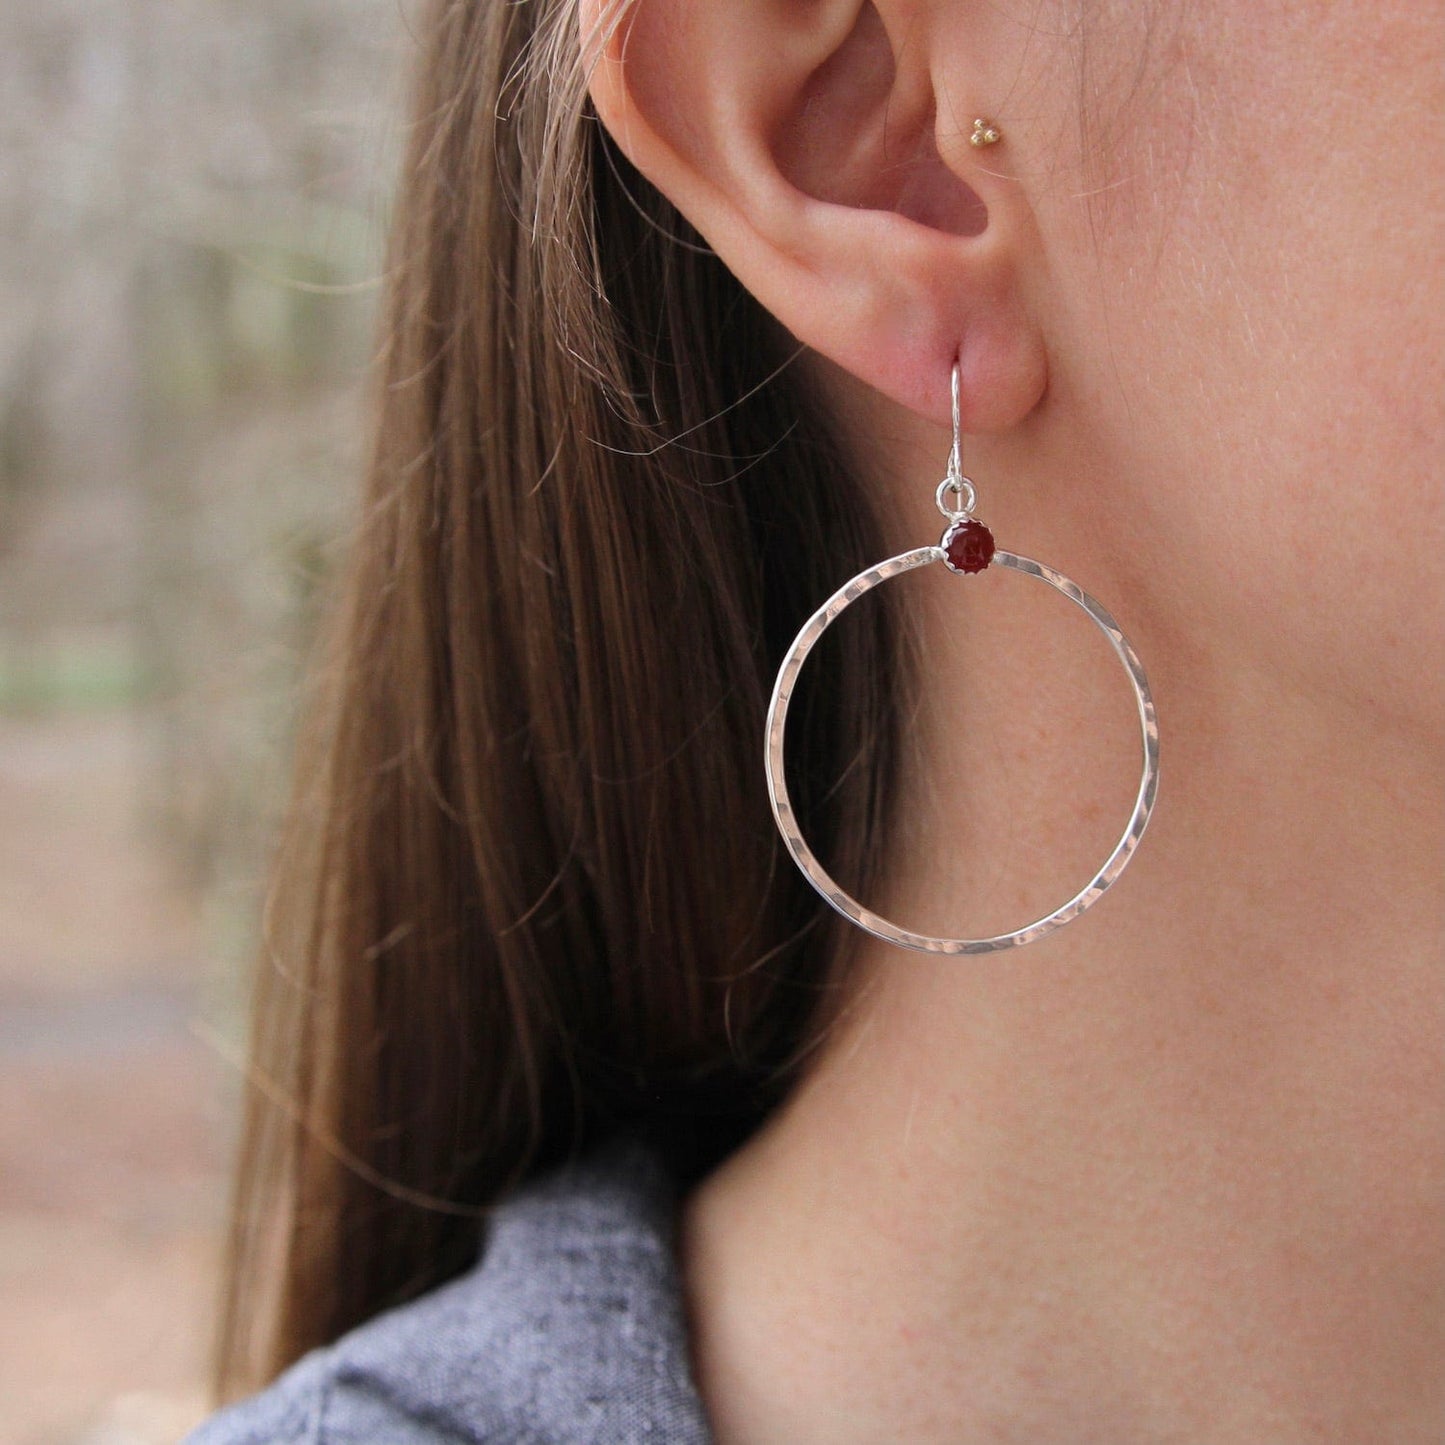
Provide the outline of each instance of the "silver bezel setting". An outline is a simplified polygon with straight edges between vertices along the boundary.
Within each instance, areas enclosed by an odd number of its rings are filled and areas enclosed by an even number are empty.
[[[1154,705],[1143,663],[1111,614],[1073,581],[1041,563],[997,548],[989,565],[1007,567],[1047,583],[1084,611],[1106,636],[1125,670],[1136,697],[1142,748],[1142,773],[1134,808],[1122,836],[1096,875],[1073,897],[1052,912],[1016,930],[986,938],[947,938],[915,933],[877,915],[851,896],[827,873],[802,836],[784,779],[785,735],[788,709],[802,666],[821,635],[843,610],[883,581],[940,560],[954,572],[942,546],[926,546],[892,557],[858,574],[835,592],[805,623],[785,655],[777,675],[767,715],[765,763],[768,790],[775,821],[794,861],[825,901],[846,918],[878,939],[911,950],[948,955],[989,953],[1034,942],[1084,913],[1118,880],[1142,837],[1156,801],[1159,772],[1159,737]],[[967,518],[955,512],[952,524]]]
[[[984,528],[992,539],[992,533],[981,520],[967,513],[960,513],[947,525],[940,542],[941,560],[950,571],[958,575],[971,576],[981,575],[992,564],[993,558],[982,568],[976,569],[972,572],[955,565],[948,554],[952,539],[962,528],[971,523]],[[995,543],[994,556],[998,552]]]

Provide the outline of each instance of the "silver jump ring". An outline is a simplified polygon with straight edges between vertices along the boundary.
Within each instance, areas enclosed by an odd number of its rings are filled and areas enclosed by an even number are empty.
[[[895,556],[855,576],[826,601],[804,625],[783,659],[774,687],[767,717],[765,766],[772,810],[786,847],[811,884],[834,909],[878,939],[909,949],[947,955],[987,953],[1031,943],[1081,915],[1118,879],[1144,833],[1157,796],[1159,741],[1155,710],[1145,671],[1137,654],[1109,612],[1071,580],[1037,561],[995,549],[991,561],[1046,582],[1083,610],[1107,638],[1126,671],[1136,698],[1142,743],[1142,775],[1134,807],[1123,834],[1105,862],[1089,883],[1058,909],[1017,930],[981,939],[935,937],[906,930],[865,908],[832,879],[803,839],[784,779],[785,733],[788,709],[801,668],[820,636],[845,608],[883,581],[946,557],[943,546],[929,546]]]
[[[967,519],[972,515],[976,505],[976,490],[973,482],[968,477],[950,475],[945,477],[936,490],[936,503],[941,513],[952,522]],[[945,499],[947,492],[955,493],[961,499],[958,508],[950,507]]]

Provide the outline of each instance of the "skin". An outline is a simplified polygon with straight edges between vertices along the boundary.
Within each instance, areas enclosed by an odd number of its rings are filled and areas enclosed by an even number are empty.
[[[962,358],[966,467],[999,544],[1057,566],[1109,606],[1144,657],[1159,708],[1161,799],[1141,849],[1117,888],[1084,918],[1027,949],[977,960],[937,960],[866,941],[839,1025],[774,1121],[687,1200],[681,1232],[699,1382],[721,1442],[1435,1441],[1445,1418],[1445,754],[1445,524],[1442,520],[1445,15],[1431,0],[1252,0],[1094,5],[1080,27],[1073,3],[648,0],[602,39],[596,3],[581,7],[597,111],[633,160],[690,217],[737,275],[809,350],[802,364],[878,489],[896,551],[937,539],[950,361]],[[888,875],[870,904],[914,929],[967,936],[1016,926],[1059,904],[1099,865],[1124,823],[1139,771],[1128,691],[1101,638],[1056,595],[1012,573],[960,579],[936,567],[901,581],[925,657]],[[999,146],[967,144],[975,114],[1000,126]]]

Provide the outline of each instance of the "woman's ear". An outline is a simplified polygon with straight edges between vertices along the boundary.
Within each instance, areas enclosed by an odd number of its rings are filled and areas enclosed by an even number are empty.
[[[955,95],[961,92],[958,57],[932,54],[926,0],[583,0],[579,18],[590,92],[598,116],[629,160],[688,218],[737,278],[796,338],[897,402],[942,424],[949,418],[949,377],[955,355],[961,363],[962,425],[973,433],[1009,428],[1030,413],[1043,393],[1046,371],[1042,337],[1024,305],[1018,278],[1033,223],[1022,189],[969,142],[974,113],[987,113],[980,100],[961,118],[941,100],[933,76],[946,72]]]

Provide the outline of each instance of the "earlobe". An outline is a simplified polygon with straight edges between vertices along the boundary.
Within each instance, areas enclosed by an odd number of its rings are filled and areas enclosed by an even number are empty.
[[[1041,335],[1024,307],[1018,276],[1028,205],[1019,187],[981,164],[977,147],[938,144],[940,126],[932,76],[944,58],[930,55],[917,4],[899,0],[817,0],[802,8],[765,0],[632,0],[581,0],[580,15],[593,106],[624,154],[687,217],[738,279],[797,339],[901,404],[942,424],[949,419],[949,376],[956,355],[962,368],[963,428],[974,433],[1007,429],[1029,414],[1043,393],[1045,370]]]

